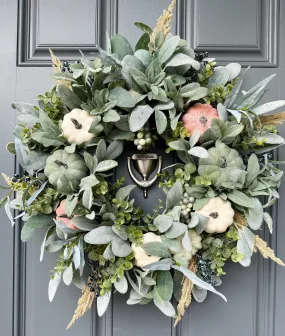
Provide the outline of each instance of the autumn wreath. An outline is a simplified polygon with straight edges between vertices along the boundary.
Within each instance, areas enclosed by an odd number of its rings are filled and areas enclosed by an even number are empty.
[[[127,305],[153,303],[167,316],[176,317],[176,323],[181,319],[193,296],[198,302],[202,302],[210,291],[226,298],[214,288],[221,284],[221,276],[225,274],[224,265],[229,260],[249,267],[253,253],[258,251],[266,258],[270,258],[284,266],[282,262],[256,233],[265,221],[272,233],[272,218],[264,209],[272,205],[279,196],[277,191],[283,172],[276,168],[279,162],[273,161],[271,151],[285,142],[275,127],[285,120],[285,113],[269,114],[285,104],[284,100],[267,103],[256,107],[273,75],[266,78],[248,91],[243,91],[242,86],[245,70],[241,76],[241,66],[235,62],[221,67],[205,53],[197,54],[186,46],[186,41],[168,32],[175,0],[160,18],[154,30],[142,23],[134,24],[144,32],[134,49],[123,35],[112,36],[107,52],[98,47],[98,55],[91,61],[83,55],[81,60],[73,64],[62,62],[52,54],[56,84],[51,90],[37,97],[37,106],[21,103],[14,103],[19,122],[15,129],[15,142],[7,144],[8,151],[16,155],[23,174],[10,178],[3,173],[10,193],[2,200],[10,219],[21,218],[23,223],[21,238],[26,243],[36,228],[46,229],[41,249],[41,261],[45,250],[59,254],[49,284],[49,300],[53,299],[61,279],[67,285],[73,283],[83,291],[70,326],[89,309],[96,297],[98,314],[102,316],[106,310],[114,290],[124,294],[130,289]],[[155,151],[157,139],[163,139],[167,151],[177,154],[177,163],[170,167],[165,167],[158,175],[159,185],[165,192],[165,199],[158,202],[152,213],[147,213],[130,197],[135,185],[124,185],[123,178],[113,182],[110,177],[118,164],[116,160],[122,153],[126,142],[133,143],[133,150],[146,153],[149,148]],[[90,269],[88,279],[83,278],[86,266]],[[177,311],[173,305],[173,295],[178,302]]]

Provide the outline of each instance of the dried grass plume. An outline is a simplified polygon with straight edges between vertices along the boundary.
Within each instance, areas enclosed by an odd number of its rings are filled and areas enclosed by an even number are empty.
[[[72,318],[72,319],[66,329],[68,329],[74,324],[76,320],[83,316],[92,306],[93,300],[94,302],[95,293],[90,291],[90,288],[87,286],[86,285],[82,292],[82,296],[80,298],[78,302],[78,305]]]
[[[191,280],[184,276],[182,282],[182,286],[181,297],[177,307],[177,317],[174,326],[177,326],[178,323],[184,315],[185,313],[186,308],[188,308],[191,303],[192,299],[192,295],[193,283]],[[197,271],[196,257],[192,257],[188,266],[188,269],[194,273],[198,272]]]
[[[264,115],[260,116],[259,120],[261,125],[272,125],[276,126],[282,124],[285,120],[285,112],[281,112],[279,113],[268,115]]]
[[[275,253],[269,246],[268,248],[267,242],[266,242],[257,235],[255,235],[254,238],[254,246],[256,250],[260,252],[262,256],[266,259],[270,258],[278,264],[282,266],[285,266],[284,262],[280,259],[281,258],[276,257]]]
[[[171,26],[170,25],[173,15],[173,10],[176,4],[176,0],[172,0],[172,1],[167,10],[163,9],[163,13],[158,19],[156,25],[151,36],[150,35],[150,40],[149,47],[151,51],[153,45],[154,45],[156,35],[161,29],[163,32],[165,38],[171,30]]]
[[[55,73],[61,73],[62,63],[59,58],[55,56],[55,55],[51,49],[49,49],[50,54],[51,56],[53,69]],[[57,80],[56,83],[57,84],[65,85],[66,87],[70,88],[71,86],[69,81],[61,80]]]
[[[241,213],[237,212],[235,212],[234,217],[234,222],[241,228],[245,226],[247,226],[247,222],[245,218]]]
[[[4,173],[2,173],[2,176],[6,183],[10,186],[12,184],[12,180],[9,176]]]

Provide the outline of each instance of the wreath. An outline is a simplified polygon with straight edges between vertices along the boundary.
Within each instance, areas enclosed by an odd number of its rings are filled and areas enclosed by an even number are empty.
[[[51,52],[56,83],[51,90],[37,97],[38,105],[15,103],[11,106],[18,111],[18,124],[15,129],[15,142],[7,144],[7,150],[16,155],[24,173],[11,178],[3,174],[10,190],[2,202],[12,223],[15,219],[13,211],[18,211],[17,217],[24,222],[20,235],[23,242],[28,241],[38,227],[46,231],[40,253],[41,261],[45,251],[59,253],[49,284],[49,298],[51,302],[62,279],[67,286],[73,283],[83,291],[76,310],[68,328],[90,308],[96,298],[99,317],[104,314],[114,291],[124,294],[130,289],[127,305],[153,303],[166,315],[180,320],[193,298],[201,303],[210,291],[226,299],[215,287],[221,285],[221,277],[225,275],[224,266],[228,260],[248,267],[255,251],[283,266],[284,264],[255,232],[260,229],[264,220],[272,234],[272,218],[264,209],[271,206],[279,196],[277,192],[283,173],[275,166],[283,162],[273,161],[271,151],[285,142],[275,128],[285,120],[285,112],[269,114],[285,104],[284,100],[267,103],[256,107],[273,75],[263,80],[248,91],[241,90],[246,69],[240,76],[241,66],[235,62],[221,67],[205,53],[196,54],[186,46],[186,41],[169,33],[174,1],[171,5],[158,20],[154,30],[139,21],[134,24],[144,32],[133,50],[126,38],[118,34],[110,39],[107,52],[98,47],[98,56],[92,60],[85,57],[73,64],[62,62]],[[149,148],[155,148],[158,139],[164,140],[166,152],[177,155],[176,164],[165,168],[157,175],[159,185],[165,192],[165,200],[158,200],[152,213],[147,213],[132,200],[131,193],[137,185],[124,185],[124,179],[112,180],[111,176],[126,143],[133,144],[134,151],[146,153]],[[87,266],[90,274],[85,282],[83,273]],[[177,310],[172,304],[177,301]]]

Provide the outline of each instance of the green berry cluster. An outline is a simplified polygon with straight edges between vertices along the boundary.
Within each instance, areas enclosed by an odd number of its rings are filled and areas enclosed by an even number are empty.
[[[220,276],[226,274],[223,268],[227,260],[230,259],[234,262],[239,262],[243,259],[243,255],[237,252],[237,242],[239,239],[238,230],[232,225],[229,230],[225,233],[212,236],[205,235],[202,240],[202,247],[203,251],[202,256],[203,259],[211,261],[211,267],[215,272],[217,276]]]
[[[216,64],[216,62],[215,61],[212,61],[208,62],[204,62],[204,64],[201,68],[200,72],[198,75],[199,81],[202,87],[203,85],[207,86],[208,82],[210,77],[212,77],[214,72],[214,68]]]
[[[181,221],[187,224],[189,224],[191,220],[190,215],[190,213],[192,209],[195,198],[190,195],[186,192],[184,192],[183,197],[184,198],[180,201],[181,215]]]
[[[149,127],[144,127],[143,129],[142,127],[136,135],[136,140],[135,138],[134,143],[138,150],[140,151],[148,149],[153,142],[154,140],[154,138],[151,133]]]

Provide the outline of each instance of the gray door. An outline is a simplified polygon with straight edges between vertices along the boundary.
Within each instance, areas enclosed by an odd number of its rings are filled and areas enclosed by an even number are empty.
[[[132,21],[143,21],[152,26],[163,9],[169,5],[169,0],[0,0],[0,116],[1,120],[0,143],[0,170],[11,175],[14,171],[14,159],[5,152],[5,143],[12,140],[12,131],[15,120],[14,113],[10,106],[12,101],[32,102],[36,95],[46,91],[53,83],[49,77],[51,70],[48,49],[52,48],[58,57],[71,61],[77,60],[79,48],[88,55],[97,43],[104,47],[106,29],[111,35],[117,32],[124,33],[133,43],[140,32],[132,25]],[[116,295],[104,318],[98,319],[94,309],[76,323],[68,333],[71,336],[79,335],[90,336],[141,336],[145,335],[168,336],[209,336],[283,336],[285,328],[285,270],[256,256],[250,269],[246,269],[239,265],[228,265],[227,272],[221,291],[229,298],[227,305],[218,297],[210,294],[203,304],[193,303],[178,327],[173,329],[173,322],[151,305],[134,307],[125,305],[126,297]],[[234,61],[241,62],[243,66],[251,65],[252,69],[247,77],[248,86],[273,73],[277,73],[276,79],[270,86],[271,90],[266,97],[267,101],[285,98],[284,82],[285,70],[285,0],[178,0],[177,9],[173,22],[173,31],[186,38],[189,44],[198,51],[208,50],[221,64]],[[47,292],[49,270],[53,267],[56,255],[46,254],[44,261],[39,263],[40,243],[43,237],[40,231],[26,246],[19,242],[19,228],[21,224],[17,222],[13,233],[3,211],[1,213],[0,276],[1,303],[0,326],[0,336],[56,336],[67,335],[65,329],[75,309],[80,292],[74,287],[61,286],[53,303],[49,303]],[[273,208],[274,234],[265,238],[281,258],[285,261],[285,209],[282,205],[285,198],[285,180],[280,191],[282,200]],[[126,162],[122,159],[118,175],[127,175]],[[158,194],[153,190],[153,196],[145,206],[148,211]],[[275,154],[281,159],[285,160],[285,147]],[[285,136],[285,127],[281,131]]]

